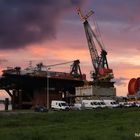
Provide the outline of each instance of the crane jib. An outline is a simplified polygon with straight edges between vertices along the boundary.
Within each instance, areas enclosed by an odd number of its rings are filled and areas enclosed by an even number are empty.
[[[90,13],[85,16],[84,17],[79,7],[78,12],[78,13],[83,23],[85,32],[88,45],[91,58],[93,67],[94,67],[94,73],[92,75],[94,80],[96,79],[100,80],[104,79],[108,81],[110,81],[113,77],[113,71],[110,69],[109,68],[107,58],[107,52],[104,47],[101,37],[101,35],[96,33],[101,33],[96,29],[97,30],[93,30],[87,20],[87,18],[93,14],[93,12]],[[101,53],[100,52],[100,56],[98,52],[99,49]],[[95,29],[97,24],[93,24],[95,25]],[[97,51],[97,47],[98,46],[99,48]]]

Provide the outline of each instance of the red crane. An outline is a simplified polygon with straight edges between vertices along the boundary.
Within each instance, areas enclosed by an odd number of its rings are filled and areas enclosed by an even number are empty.
[[[104,47],[103,42],[102,42],[100,33],[97,27],[98,27],[95,20],[94,22],[94,26],[96,30],[96,31],[93,30],[90,25],[88,21],[87,22],[88,17],[89,17],[95,13],[92,11],[91,11],[86,15],[84,17],[80,9],[81,8],[77,8],[78,15],[79,15],[81,20],[83,23],[87,40],[88,45],[92,62],[92,64],[94,68],[94,72],[90,73],[93,75],[91,75],[94,80],[94,82],[110,82],[110,80],[114,78],[112,69],[110,69],[108,64],[107,57],[107,52]],[[100,56],[99,53],[96,46],[98,46],[98,50],[100,49]],[[97,34],[98,32],[98,36]]]

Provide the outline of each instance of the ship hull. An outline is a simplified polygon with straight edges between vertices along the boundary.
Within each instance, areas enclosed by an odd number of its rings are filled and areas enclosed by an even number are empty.
[[[10,95],[12,99],[13,109],[17,109],[19,108],[21,109],[26,108],[30,108],[37,105],[46,106],[48,101],[47,96],[49,99],[49,104],[50,106],[51,100],[65,100],[69,103],[70,103],[74,102],[74,98],[71,98],[70,94],[71,95],[75,96],[75,87],[84,85],[84,81],[76,79],[57,78],[47,77],[32,76],[26,75],[13,75],[7,74],[0,79],[0,88],[6,90],[9,95]],[[48,95],[48,91],[49,93],[49,98]]]

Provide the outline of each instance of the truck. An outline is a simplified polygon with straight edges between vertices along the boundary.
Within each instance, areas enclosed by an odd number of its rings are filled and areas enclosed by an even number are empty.
[[[64,101],[56,100],[52,100],[51,103],[51,109],[54,110],[69,110],[70,108],[66,102]]]

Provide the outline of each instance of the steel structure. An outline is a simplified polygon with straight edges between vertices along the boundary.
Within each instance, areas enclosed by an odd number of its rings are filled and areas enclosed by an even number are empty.
[[[92,77],[94,80],[94,82],[110,82],[110,80],[114,78],[112,69],[110,69],[108,64],[107,57],[107,53],[106,49],[105,49],[102,41],[101,40],[100,32],[99,31],[97,27],[97,24],[94,24],[96,31],[96,32],[92,29],[87,19],[92,15],[95,13],[92,11],[91,11],[86,15],[84,16],[81,11],[80,8],[77,8],[78,15],[79,15],[81,20],[83,23],[87,40],[88,45],[91,58],[93,67],[94,67],[94,72],[92,72]],[[100,56],[98,51],[100,48]],[[99,47],[97,51],[97,46]],[[95,20],[94,23],[96,23]],[[98,31],[98,36],[97,34]]]
[[[13,109],[21,109],[30,108],[38,104],[43,105],[47,105],[48,109],[49,108],[51,100],[65,100],[69,103],[74,102],[75,88],[75,87],[84,85],[83,84],[86,79],[84,79],[85,75],[81,74],[80,65],[79,66],[80,61],[78,60],[73,60],[75,61],[70,61],[68,62],[50,65],[45,66],[41,63],[37,64],[36,67],[32,67],[31,65],[25,69],[21,69],[20,67],[10,68],[6,69],[8,70],[3,70],[3,74],[0,78],[0,89],[4,90],[8,93],[11,98],[12,106]],[[48,71],[51,67],[59,65],[64,65],[68,63],[72,63],[70,67],[70,73],[53,71]],[[47,70],[43,69],[47,67]]]
[[[42,62],[36,65],[37,66],[37,70],[40,71],[41,71],[44,66],[47,70],[48,69],[52,67],[63,65],[65,65],[71,63],[72,63],[70,66],[70,75],[74,77],[72,78],[78,78],[82,80],[83,80],[82,77],[83,79],[81,70],[80,65],[80,60],[73,60],[75,61],[71,61],[60,63],[49,65],[43,65],[43,63]]]

